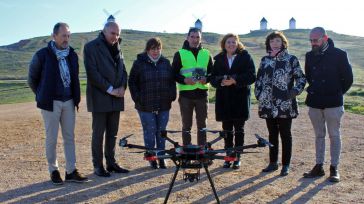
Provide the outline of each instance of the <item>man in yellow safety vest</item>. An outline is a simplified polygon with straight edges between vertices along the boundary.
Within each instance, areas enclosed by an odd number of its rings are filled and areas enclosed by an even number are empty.
[[[181,50],[175,53],[173,60],[172,67],[174,71],[176,80],[178,84],[179,94],[179,102],[182,120],[182,126],[183,134],[182,132],[183,145],[191,144],[191,133],[190,135],[193,119],[193,110],[195,109],[197,128],[197,145],[205,145],[206,141],[206,133],[203,128],[206,128],[208,93],[208,83],[213,64],[212,63],[212,59],[209,51],[201,47],[201,30],[197,28],[190,28],[186,39]]]

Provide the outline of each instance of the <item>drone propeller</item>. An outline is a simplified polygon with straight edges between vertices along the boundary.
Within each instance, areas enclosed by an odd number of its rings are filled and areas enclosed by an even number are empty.
[[[265,139],[257,134],[255,134],[255,135],[258,140],[258,145],[262,146],[263,147],[267,145],[267,146],[271,147],[275,146],[269,142]]]
[[[198,131],[203,132],[209,132],[214,134],[222,132],[221,130],[212,130],[205,128],[203,128]]]
[[[130,134],[126,136],[120,139],[124,140],[134,135],[132,134]]]
[[[161,132],[172,133],[170,134],[181,133],[191,133],[191,131],[176,130],[164,130]]]

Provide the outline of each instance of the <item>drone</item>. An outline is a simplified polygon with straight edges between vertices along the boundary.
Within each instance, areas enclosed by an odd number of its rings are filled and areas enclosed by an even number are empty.
[[[187,131],[165,130],[161,131],[161,136],[173,145],[173,148],[164,150],[152,148],[148,148],[144,146],[128,143],[128,138],[132,136],[133,134],[128,135],[120,139],[119,144],[120,147],[134,148],[143,150],[144,154],[144,159],[148,161],[155,161],[158,159],[171,159],[176,166],[174,174],[170,183],[168,191],[163,204],[167,203],[179,170],[183,168],[183,179],[190,182],[199,181],[200,179],[200,170],[204,168],[209,181],[217,203],[221,203],[216,191],[214,183],[207,167],[216,159],[228,161],[238,161],[238,154],[245,154],[244,150],[254,148],[265,147],[267,146],[272,147],[273,145],[256,133],[257,143],[233,148],[218,149],[214,150],[211,146],[226,137],[227,133],[234,131],[207,130],[206,128],[198,131],[208,132],[214,134],[219,134],[216,138],[202,146],[198,145],[181,145],[166,135],[169,134],[175,134]],[[218,154],[226,153],[226,157]]]

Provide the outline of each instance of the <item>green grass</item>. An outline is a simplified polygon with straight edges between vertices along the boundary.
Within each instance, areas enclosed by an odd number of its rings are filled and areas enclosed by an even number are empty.
[[[28,86],[26,80],[0,80],[0,104],[11,104],[25,102],[35,101],[35,96],[34,94]],[[86,80],[82,80],[80,81],[81,87],[81,94],[84,95],[86,94]]]
[[[34,100],[34,95],[29,88],[23,88],[28,85],[24,80],[12,81],[6,79],[26,79],[27,75],[29,62],[36,51],[45,46],[47,42],[51,39],[49,36],[43,36],[21,41],[12,45],[0,47],[0,104],[24,102]],[[364,114],[364,98],[363,94],[364,82],[364,60],[363,56],[364,48],[364,38],[339,34],[329,31],[329,36],[333,38],[336,46],[347,51],[353,67],[354,77],[354,85],[345,98],[345,107],[348,112]],[[129,71],[137,54],[143,51],[146,41],[152,37],[160,37],[163,43],[163,55],[172,61],[174,53],[180,49],[186,37],[185,34],[158,33],[132,30],[122,30],[121,36],[123,40],[121,45],[127,70]],[[289,49],[290,53],[296,55],[300,61],[302,68],[304,64],[305,53],[310,49],[308,38],[309,30],[305,29],[297,29],[295,30],[286,30],[284,31],[289,41]],[[254,31],[244,35],[239,35],[241,40],[246,46],[254,61],[257,69],[259,65],[261,57],[265,55],[265,37],[272,31]],[[83,61],[83,47],[89,41],[95,39],[99,31],[94,32],[78,33],[71,34],[71,46],[73,46],[79,56],[80,72],[80,78],[86,77]],[[220,50],[219,43],[223,36],[215,33],[203,33],[203,46],[210,50],[211,53],[214,57]],[[298,97],[300,106],[304,105],[305,92]],[[85,80],[81,80],[81,91],[84,96],[85,93]],[[214,91],[212,87],[210,90],[210,101],[214,102]],[[252,103],[256,103],[255,97],[251,96]]]
[[[0,81],[0,104],[9,104],[13,103],[26,102],[34,100],[34,95],[33,93],[27,85],[27,82],[23,80],[21,81],[2,81],[4,80]]]

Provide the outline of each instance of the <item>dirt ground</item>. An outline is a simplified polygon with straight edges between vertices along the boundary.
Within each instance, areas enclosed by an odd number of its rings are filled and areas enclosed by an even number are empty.
[[[132,171],[128,174],[114,174],[109,178],[102,178],[94,176],[91,160],[91,114],[86,111],[85,98],[83,96],[80,111],[77,115],[76,136],[77,165],[79,170],[90,178],[90,182],[82,184],[70,183],[60,186],[55,186],[50,182],[46,162],[44,144],[45,139],[43,123],[40,112],[33,103],[26,103],[0,106],[0,173],[0,203],[162,203],[167,192],[175,168],[172,162],[168,163],[169,167],[164,170],[153,170],[147,167],[147,162],[143,160],[143,155],[131,153],[135,150],[116,148],[116,157],[119,163]],[[293,154],[290,174],[285,177],[279,177],[279,171],[272,173],[261,173],[261,169],[268,164],[268,148],[261,148],[253,150],[255,154],[244,154],[242,158],[242,166],[239,170],[223,169],[222,165],[223,161],[215,160],[214,164],[209,168],[215,184],[221,203],[364,203],[364,116],[346,113],[343,120],[342,131],[343,144],[340,171],[343,181],[334,185],[327,180],[329,168],[329,149],[327,147],[325,169],[327,175],[318,179],[303,179],[302,174],[313,167],[315,162],[314,139],[312,127],[307,115],[307,109],[302,107],[300,116],[293,123]],[[183,181],[181,170],[178,175],[168,203],[216,203],[206,175],[202,169],[201,181],[192,183]],[[121,114],[119,136],[134,133],[134,137],[130,138],[130,142],[137,144],[143,144],[141,127],[139,119],[129,95],[126,99],[126,111]],[[256,143],[254,134],[258,133],[267,138],[267,132],[264,120],[257,118],[257,108],[253,106],[250,119],[246,124],[246,144]],[[174,101],[168,129],[180,129],[180,119],[178,103]],[[61,174],[63,178],[65,165],[61,135],[60,134],[57,149]],[[209,111],[208,128],[213,129],[219,129],[221,125],[214,120],[214,104],[209,104]],[[174,140],[181,141],[181,135],[173,135]],[[223,145],[223,140],[214,147],[220,149]],[[214,135],[209,135],[209,139],[214,139]]]

